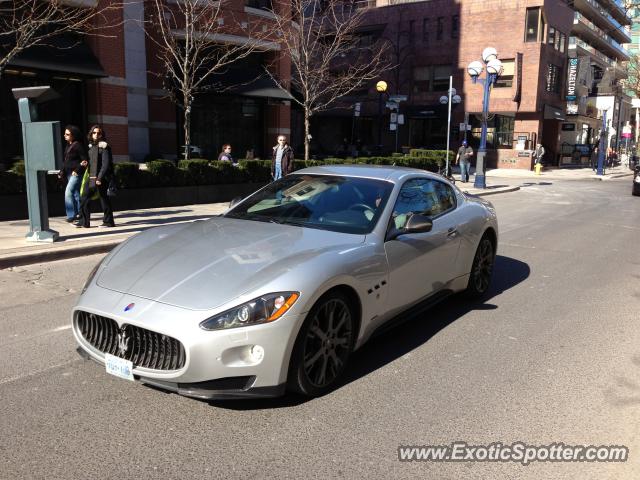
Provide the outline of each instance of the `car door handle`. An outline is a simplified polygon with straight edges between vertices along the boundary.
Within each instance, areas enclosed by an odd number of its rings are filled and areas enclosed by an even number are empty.
[[[454,238],[458,233],[457,229],[452,227],[448,229],[447,236],[451,238]]]

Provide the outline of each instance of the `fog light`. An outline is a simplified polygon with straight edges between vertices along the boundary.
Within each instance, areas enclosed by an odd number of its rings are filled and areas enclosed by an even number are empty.
[[[257,363],[261,362],[264,357],[264,348],[258,345],[253,345],[250,350],[250,354],[251,360]]]

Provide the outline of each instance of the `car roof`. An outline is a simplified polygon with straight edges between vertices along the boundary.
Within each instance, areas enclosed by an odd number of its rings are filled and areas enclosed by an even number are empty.
[[[442,178],[438,175],[421,169],[389,165],[339,164],[337,165],[328,165],[311,167],[295,171],[294,174],[334,175],[342,176],[368,178],[397,182],[408,176],[418,174],[426,175],[435,178]]]

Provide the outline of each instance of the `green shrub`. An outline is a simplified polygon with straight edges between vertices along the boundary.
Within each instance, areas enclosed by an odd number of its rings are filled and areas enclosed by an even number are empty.
[[[235,166],[230,162],[222,162],[216,161],[211,163],[211,167],[214,171],[214,179],[213,183],[217,184],[224,183],[240,183],[245,177],[245,170]]]
[[[187,171],[186,180],[187,184],[200,185],[208,185],[216,183],[216,171],[209,163],[209,161],[202,159],[192,159],[188,160],[180,160],[178,163],[178,168]]]
[[[176,185],[176,173],[177,169],[174,163],[168,160],[154,160],[146,163],[148,172],[153,176],[153,186],[163,186]]]
[[[271,178],[271,160],[241,160],[239,163],[239,168],[244,172],[246,180],[253,183],[269,182]],[[298,166],[298,160],[294,165]]]
[[[136,188],[138,185],[138,180],[139,164],[131,162],[114,163],[114,174],[119,188]]]
[[[22,193],[26,191],[26,187],[25,176],[12,171],[0,171],[0,194],[15,194]]]
[[[14,163],[9,171],[14,173],[23,177],[25,177],[25,165],[24,160],[19,160]]]

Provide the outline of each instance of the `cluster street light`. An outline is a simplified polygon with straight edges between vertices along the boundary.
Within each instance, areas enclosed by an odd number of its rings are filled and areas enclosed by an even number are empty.
[[[448,104],[448,113],[447,130],[446,153],[446,157],[445,176],[449,175],[450,162],[449,160],[450,138],[451,113],[452,103],[459,104],[461,101],[461,97],[457,93],[455,89],[452,85],[452,76],[450,76],[449,80],[449,85],[448,96],[441,96],[439,100],[441,104]]]
[[[477,155],[475,179],[474,184],[474,188],[486,188],[486,180],[485,175],[486,167],[485,163],[486,149],[487,125],[489,101],[491,87],[496,81],[498,76],[502,74],[503,70],[502,64],[498,57],[496,49],[491,47],[486,47],[482,53],[482,59],[486,67],[486,78],[483,79],[479,78],[485,68],[482,62],[478,61],[474,61],[469,64],[467,68],[468,73],[471,77],[474,84],[479,82],[484,87],[482,121],[481,140]]]
[[[382,125],[383,103],[383,96],[387,90],[388,84],[383,80],[381,80],[376,83],[376,90],[379,94],[378,124],[378,154],[381,154],[382,148]]]

